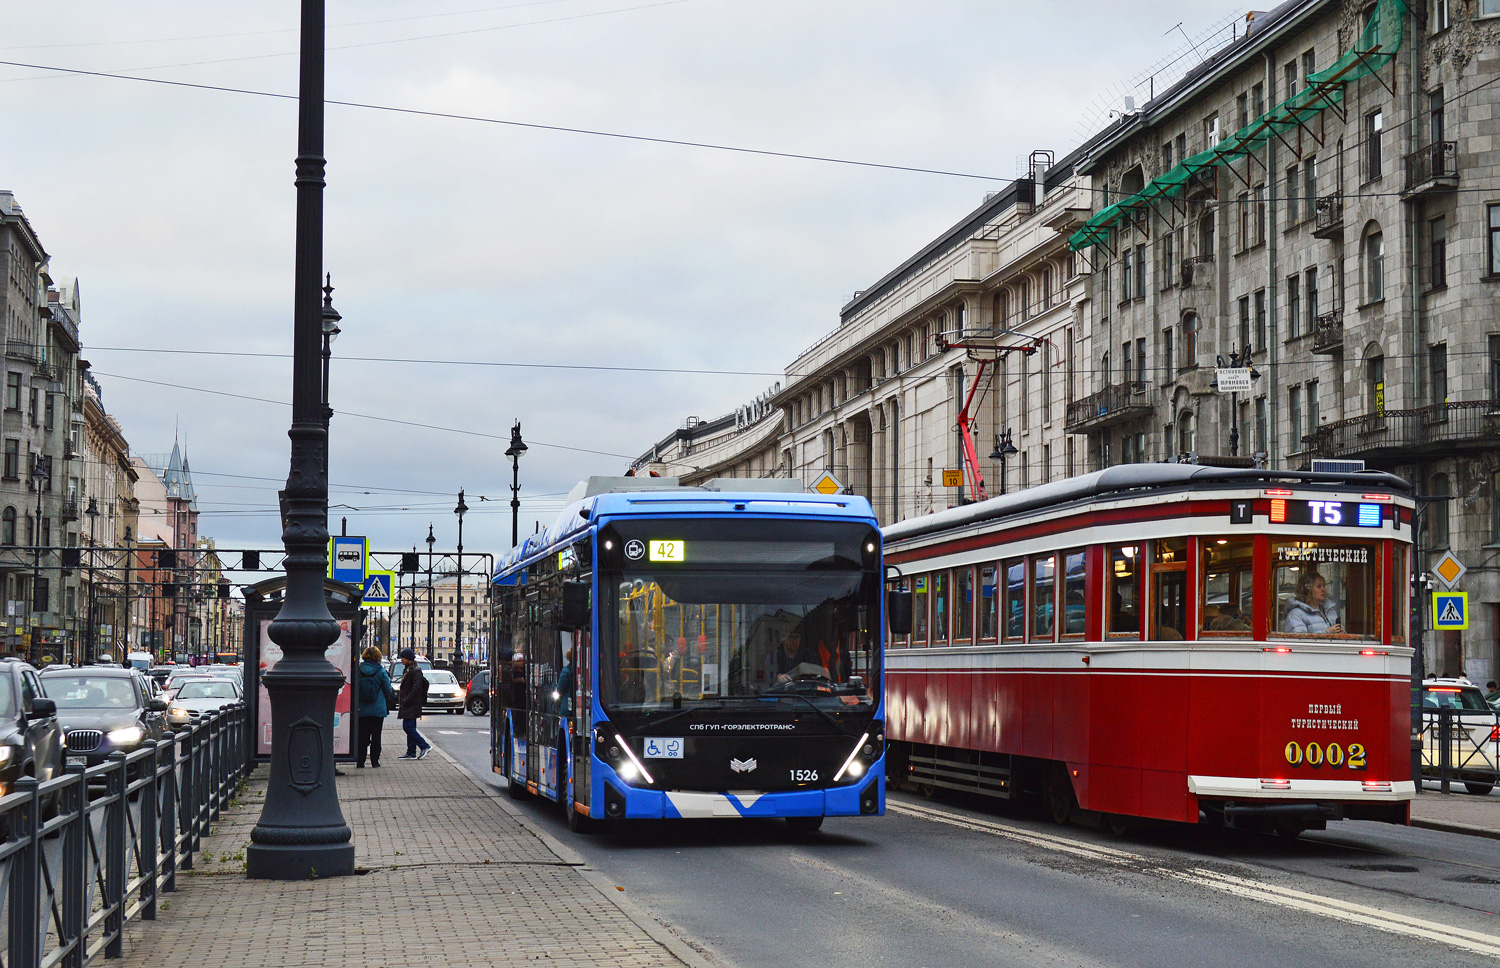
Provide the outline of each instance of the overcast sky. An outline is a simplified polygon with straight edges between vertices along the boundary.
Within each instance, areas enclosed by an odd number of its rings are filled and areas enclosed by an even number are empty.
[[[531,449],[522,460],[522,533],[553,518],[570,486],[590,474],[613,474],[690,415],[717,417],[765,390],[797,353],[837,325],[839,307],[972,209],[1003,182],[865,168],[330,105],[327,112],[326,261],[343,321],[334,359],[331,502],[378,551],[412,547],[434,521],[441,548],[455,543],[455,492],[466,487],[465,551],[500,551],[509,546],[509,425],[518,418]],[[1031,149],[1071,150],[1106,95],[1244,6],[1186,0],[1003,2],[999,0],[511,0],[334,0],[328,5],[328,98],[367,104],[1013,178]],[[50,254],[54,278],[80,278],[85,354],[136,453],[186,446],[200,496],[201,530],[227,548],[279,545],[274,493],[287,474],[289,408],[210,392],[289,400],[296,128],[295,101],[3,66],[0,81],[8,134],[0,148],[0,189],[13,191]],[[0,60],[295,95],[297,1],[53,0],[8,7]],[[458,365],[454,362],[637,367],[637,372]],[[266,356],[166,354],[164,348]],[[353,417],[377,415],[443,430]]]

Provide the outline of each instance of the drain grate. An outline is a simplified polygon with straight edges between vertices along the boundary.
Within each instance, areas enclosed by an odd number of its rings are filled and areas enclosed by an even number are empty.
[[[1342,865],[1347,869],[1360,871],[1402,873],[1417,873],[1420,869],[1413,866],[1397,864],[1366,864],[1364,865]]]

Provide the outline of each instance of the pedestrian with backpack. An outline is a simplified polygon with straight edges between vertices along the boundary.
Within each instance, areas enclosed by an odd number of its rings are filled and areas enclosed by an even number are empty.
[[[430,744],[417,732],[416,723],[421,715],[428,696],[429,684],[416,660],[416,654],[410,647],[402,650],[397,654],[405,667],[399,692],[398,713],[407,736],[407,751],[400,759],[421,759],[430,752]]]
[[[381,736],[384,719],[398,702],[388,674],[381,663],[382,653],[376,646],[370,646],[364,650],[359,666],[358,707],[358,720],[356,768],[365,768],[367,755],[372,767],[379,768],[382,747]]]

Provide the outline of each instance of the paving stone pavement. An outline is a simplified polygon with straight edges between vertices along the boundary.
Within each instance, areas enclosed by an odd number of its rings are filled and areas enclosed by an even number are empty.
[[[1470,835],[1500,839],[1500,793],[1478,796],[1464,792],[1463,783],[1453,783],[1452,789],[1459,792],[1443,794],[1432,783],[1414,799],[1412,807],[1412,824],[1416,826]]]
[[[145,968],[263,968],[505,965],[703,967],[717,964],[632,905],[569,849],[538,830],[439,751],[420,761],[385,762],[380,769],[356,769],[348,763],[338,781],[341,805],[355,837],[357,876],[296,882],[247,881],[243,855],[265,796],[267,770],[258,768],[236,805],[225,811],[204,844],[193,871],[179,873],[177,893],[166,895],[156,922],[134,921],[127,930],[124,965]]]

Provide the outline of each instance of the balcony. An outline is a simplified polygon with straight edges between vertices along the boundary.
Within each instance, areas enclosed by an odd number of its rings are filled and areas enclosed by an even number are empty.
[[[1315,204],[1313,236],[1319,238],[1337,241],[1343,238],[1343,221],[1344,201],[1342,193],[1316,197]]]
[[[1371,459],[1392,458],[1408,459],[1426,454],[1472,452],[1500,448],[1500,399],[1441,404],[1406,410],[1389,410],[1324,425],[1303,439],[1305,456],[1318,458],[1343,457]]]
[[[1458,184],[1457,145],[1453,140],[1433,143],[1406,156],[1406,179],[1402,197],[1411,198],[1429,193],[1455,190]]]
[[[67,500],[61,505],[60,514],[62,521],[67,522],[78,521],[80,513],[80,507],[78,502],[73,500]]]
[[[1149,415],[1152,411],[1148,382],[1132,381],[1106,387],[1079,400],[1069,402],[1066,409],[1065,430],[1069,433],[1079,433],[1124,422],[1137,417]]]
[[[1212,286],[1214,279],[1214,260],[1212,256],[1199,256],[1183,259],[1181,266],[1180,287],[1187,289],[1205,289]]]
[[[1315,326],[1312,336],[1312,353],[1322,355],[1342,353],[1344,329],[1341,312],[1332,311],[1317,315],[1315,319]]]

